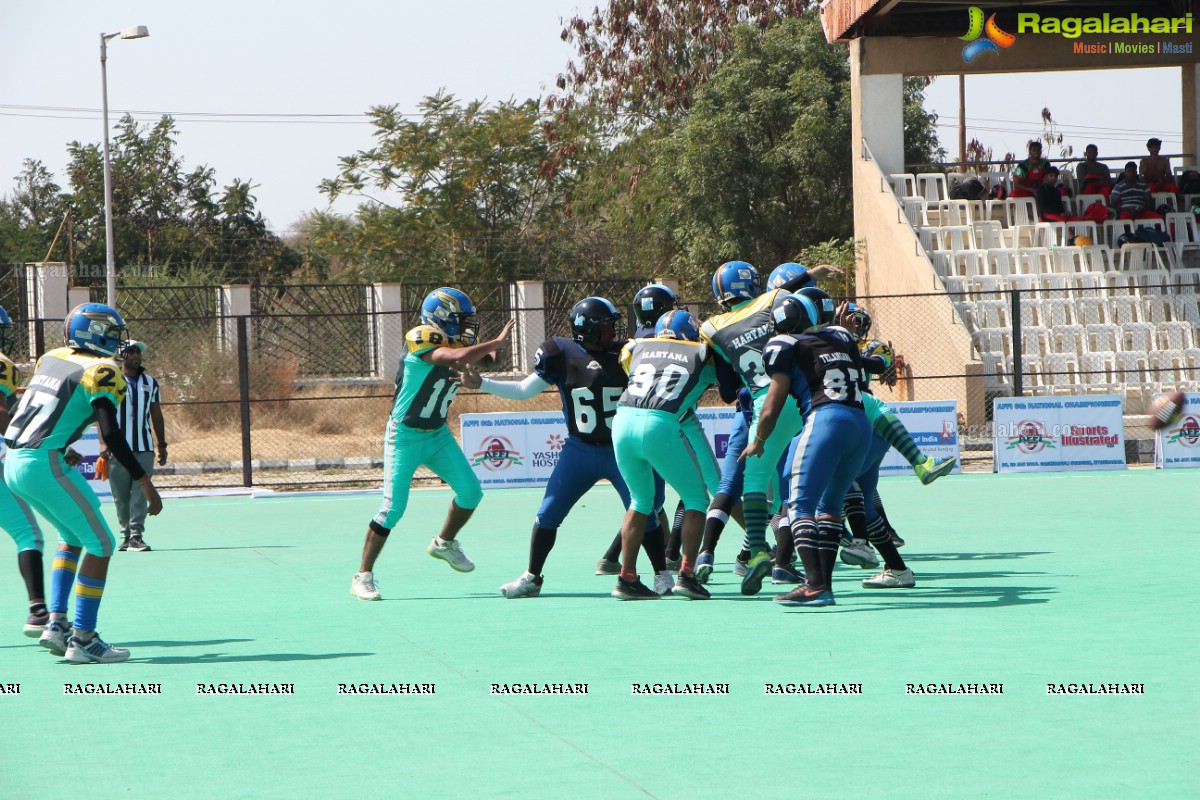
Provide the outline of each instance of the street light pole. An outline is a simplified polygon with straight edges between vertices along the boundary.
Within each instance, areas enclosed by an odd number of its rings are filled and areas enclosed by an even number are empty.
[[[112,196],[107,87],[107,41],[114,38],[131,39],[143,38],[149,35],[146,26],[129,26],[116,33],[108,34],[100,33],[100,59],[102,79],[102,111],[104,131],[103,142],[103,170],[106,254],[106,303],[111,307],[115,307],[116,297],[116,273],[113,222]]]

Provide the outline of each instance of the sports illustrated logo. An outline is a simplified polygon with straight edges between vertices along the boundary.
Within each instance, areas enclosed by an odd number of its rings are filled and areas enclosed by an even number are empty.
[[[984,21],[985,15],[981,8],[972,6],[969,10],[969,26],[967,34],[959,38],[969,43],[964,46],[962,53],[965,62],[970,63],[983,53],[990,52],[998,55],[1001,48],[1008,49],[1015,41],[1017,37],[1002,30],[998,25],[993,14]]]
[[[482,466],[489,471],[501,471],[514,464],[522,464],[519,452],[514,449],[510,440],[502,436],[494,435],[485,439],[481,443],[482,449],[474,454],[470,466]]]
[[[1193,415],[1187,415],[1180,422],[1178,426],[1168,431],[1166,444],[1178,444],[1189,448],[1200,446],[1200,419]]]
[[[1045,449],[1056,449],[1052,438],[1047,434],[1043,425],[1040,421],[1024,420],[1016,424],[1016,436],[1008,437],[1007,450],[1016,449],[1023,454],[1030,455],[1038,453]]]
[[[564,444],[564,436],[557,434],[551,434],[546,443],[551,451],[561,451]]]

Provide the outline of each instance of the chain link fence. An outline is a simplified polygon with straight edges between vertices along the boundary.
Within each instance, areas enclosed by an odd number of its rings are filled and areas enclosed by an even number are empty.
[[[133,287],[122,289],[119,303],[134,338],[148,343],[144,366],[161,384],[171,461],[157,479],[163,487],[380,485],[384,431],[394,392],[392,374],[403,352],[402,333],[418,323],[420,302],[433,285],[401,284],[401,310],[379,310],[367,285],[257,287],[248,314],[226,314],[218,287]],[[966,470],[992,469],[991,400],[999,396],[1061,394],[1116,394],[1124,399],[1129,461],[1147,460],[1150,436],[1140,415],[1154,392],[1200,389],[1200,300],[1195,283],[1111,274],[1100,280],[1074,281],[1067,285],[1018,288],[964,284],[952,292],[855,298],[875,319],[869,337],[891,341],[899,357],[897,386],[875,389],[884,400],[956,400],[959,405],[959,436]],[[536,346],[552,335],[570,335],[569,309],[585,295],[607,296],[624,311],[644,279],[606,282],[558,281],[541,284],[540,305],[524,305],[516,285],[493,283],[465,287],[480,311],[482,338],[495,336],[509,318],[517,321],[513,340],[489,369],[502,377],[524,377]],[[62,343],[62,320],[31,319],[21,294],[0,280],[0,296],[16,323],[7,354],[31,371],[33,357]],[[556,410],[562,406],[554,389],[523,404],[464,389],[450,408],[450,425],[456,433],[462,413]],[[701,318],[718,310],[708,299],[687,304]],[[719,404],[715,391],[701,405]]]

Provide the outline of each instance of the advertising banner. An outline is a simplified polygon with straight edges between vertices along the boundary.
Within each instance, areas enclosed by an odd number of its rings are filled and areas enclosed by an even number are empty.
[[[107,480],[95,480],[95,473],[96,463],[100,450],[100,444],[97,426],[93,425],[87,428],[82,435],[71,447],[83,457],[81,462],[76,466],[91,487],[102,500],[111,500],[111,489]]]
[[[994,470],[998,472],[1038,472],[1126,469],[1121,397],[1113,395],[1092,396],[997,398],[994,402]]]
[[[1186,401],[1181,418],[1176,422],[1155,433],[1155,463],[1157,468],[1193,468],[1200,467],[1200,393],[1185,393]]]
[[[889,403],[923,453],[940,461],[952,457],[957,460],[952,474],[961,474],[961,465],[958,461],[960,453],[958,434],[957,401],[953,400],[937,401],[917,401]],[[880,476],[899,475],[912,475],[912,467],[896,449],[892,448],[886,453],[880,468]]]

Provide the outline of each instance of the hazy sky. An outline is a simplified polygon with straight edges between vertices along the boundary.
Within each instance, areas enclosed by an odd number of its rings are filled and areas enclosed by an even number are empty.
[[[582,6],[574,0],[398,2],[293,0],[290,4],[219,0],[200,3],[61,0],[45,2],[0,1],[0,195],[9,193],[24,158],[41,159],[65,185],[66,144],[73,140],[100,142],[99,33],[137,24],[149,26],[151,38],[109,44],[109,95],[111,120],[130,109],[149,122],[165,111],[177,114],[179,152],[189,168],[203,163],[215,168],[219,187],[236,177],[254,180],[259,206],[275,230],[284,232],[302,212],[326,206],[315,185],[336,173],[338,157],[371,145],[371,126],[357,117],[245,117],[253,114],[359,115],[372,105],[393,103],[414,111],[420,98],[443,87],[461,99],[542,97],[570,58],[570,48],[560,40],[561,21]],[[1041,131],[1040,109],[1048,105],[1078,150],[1093,140],[1104,155],[1141,155],[1149,132],[1164,139],[1163,153],[1180,150],[1179,73],[1177,69],[968,77],[967,103],[970,132],[1001,155]],[[957,79],[948,76],[931,86],[928,106],[942,116],[939,134],[952,156],[957,149]]]

